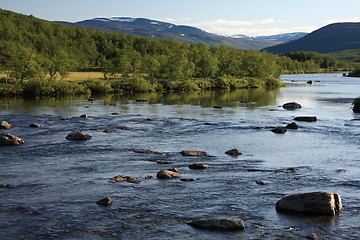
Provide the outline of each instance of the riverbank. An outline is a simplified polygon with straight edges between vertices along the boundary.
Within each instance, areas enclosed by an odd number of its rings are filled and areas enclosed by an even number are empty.
[[[0,96],[19,96],[23,95],[32,96],[56,96],[79,95],[107,94],[112,93],[158,92],[171,91],[188,91],[186,92],[217,89],[229,89],[250,88],[273,87],[280,87],[285,85],[278,78],[253,78],[249,77],[240,79],[229,76],[225,76],[216,78],[199,78],[182,80],[164,79],[154,79],[136,75],[126,78],[120,78],[107,80],[101,79],[101,73],[95,72],[76,72],[69,74],[64,80],[29,80],[22,82],[17,82],[4,78],[0,84]]]

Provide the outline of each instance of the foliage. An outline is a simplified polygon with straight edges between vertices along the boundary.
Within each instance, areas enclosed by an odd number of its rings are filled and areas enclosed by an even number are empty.
[[[256,87],[277,86],[281,85],[279,78],[280,74],[316,72],[327,70],[350,69],[355,67],[329,56],[306,52],[289,53],[281,56],[253,50],[240,50],[221,45],[217,47],[200,44],[190,44],[169,39],[155,39],[123,34],[104,32],[61,25],[0,9],[0,71],[19,83],[18,87],[6,85],[9,89],[2,92],[42,95],[56,95],[86,93],[135,92],[143,92],[171,90],[196,91],[204,89],[219,88],[227,89]],[[60,78],[64,79],[70,71],[84,71],[89,70],[102,72],[104,80],[100,81],[91,81],[84,83],[69,83],[55,80]]]
[[[351,77],[360,77],[360,69],[356,69],[356,70],[349,72],[348,76]]]

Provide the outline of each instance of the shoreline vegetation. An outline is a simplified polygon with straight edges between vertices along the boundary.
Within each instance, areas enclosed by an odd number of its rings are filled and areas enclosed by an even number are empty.
[[[0,81],[0,96],[30,95],[35,96],[62,96],[67,95],[145,92],[188,91],[195,91],[217,89],[228,89],[270,87],[280,87],[284,85],[280,80],[280,74],[290,74],[311,73],[335,71],[350,71],[359,67],[358,63],[341,61],[331,56],[312,52],[293,52],[280,55],[276,55],[255,50],[243,50],[231,48],[224,45],[216,46],[211,46],[204,44],[190,44],[169,39],[157,39],[117,33],[105,32],[63,25],[0,9],[0,73],[4,73]]]

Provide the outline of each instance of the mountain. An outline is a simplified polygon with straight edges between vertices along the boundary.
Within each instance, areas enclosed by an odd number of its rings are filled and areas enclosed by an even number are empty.
[[[297,40],[292,41],[273,46],[262,49],[271,53],[283,53],[293,51],[311,51],[321,53],[328,53],[347,50],[356,49],[360,49],[360,23],[335,23],[323,27]]]
[[[176,40],[191,43],[203,43],[216,46],[223,44],[232,47],[240,49],[255,49],[259,50],[263,48],[275,45],[281,42],[277,42],[264,40],[245,39],[222,36],[210,33],[195,27],[179,25],[143,18],[115,17],[110,18],[96,18],[77,22],[72,24],[79,27],[88,28],[99,30],[122,33],[155,38],[172,38]],[[71,24],[69,23],[59,22],[63,24]]]
[[[264,36],[250,37],[242,34],[232,35],[232,37],[236,38],[249,39],[254,40],[269,41],[282,42],[286,42],[296,40],[303,37],[309,33],[301,32],[295,32],[293,33],[278,34],[276,35]]]

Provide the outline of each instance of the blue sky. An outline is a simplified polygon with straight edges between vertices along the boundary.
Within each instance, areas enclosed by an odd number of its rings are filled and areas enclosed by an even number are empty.
[[[260,0],[146,0],[0,0],[0,8],[25,14],[52,21],[57,20],[74,22],[97,17],[123,16],[128,17],[140,17],[169,22],[180,25],[188,25],[197,27],[209,32],[229,35],[234,34],[243,34],[251,36],[268,35],[301,31],[310,32],[333,22],[360,22],[360,0],[354,0]]]

